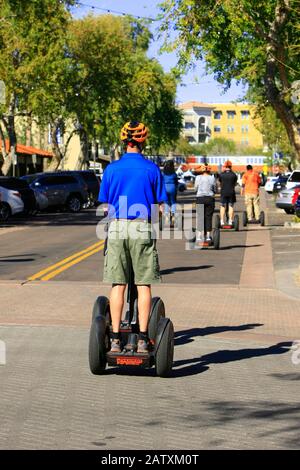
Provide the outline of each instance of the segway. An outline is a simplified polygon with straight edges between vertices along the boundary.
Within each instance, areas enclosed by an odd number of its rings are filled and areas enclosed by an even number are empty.
[[[220,247],[220,229],[215,227],[212,231],[212,236],[210,240],[210,241],[203,240],[199,241],[196,240],[196,230],[194,227],[190,232],[188,240],[188,245],[190,250],[195,249],[205,249],[212,248],[218,250]]]
[[[231,224],[229,224],[228,220],[229,220],[227,211],[225,215],[226,221],[227,222],[223,225],[221,225],[220,216],[218,215],[215,216],[214,223],[215,228],[222,229],[222,230],[239,231],[239,217],[236,213],[236,215],[234,215],[233,223]]]
[[[261,210],[260,215],[258,220],[254,219],[250,220],[248,218],[247,213],[245,210],[243,213],[243,226],[245,227],[249,224],[260,224],[261,226],[265,226],[265,214],[263,210],[262,212]]]
[[[134,274],[131,266],[130,281],[128,285],[127,296],[128,309],[124,318],[121,322],[120,328],[121,344],[123,348],[121,353],[114,353],[110,352],[110,341],[111,321],[109,301],[107,297],[101,296],[96,299],[93,310],[89,341],[89,364],[91,372],[96,375],[100,375],[105,372],[106,366],[129,367],[131,366],[149,368],[155,366],[157,376],[162,377],[166,377],[170,375],[172,369],[174,348],[174,330],[172,321],[165,317],[165,309],[163,301],[158,297],[152,298],[148,332],[150,343],[149,351],[144,354],[136,353],[139,331],[137,297],[137,288],[134,282]]]

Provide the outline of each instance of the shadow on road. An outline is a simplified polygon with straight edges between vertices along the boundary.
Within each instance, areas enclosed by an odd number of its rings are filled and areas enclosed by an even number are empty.
[[[275,401],[266,396],[266,400],[252,400],[248,398],[242,401],[224,401],[214,401],[202,400],[198,412],[184,417],[194,427],[203,426],[204,419],[207,427],[224,429],[232,423],[236,424],[237,428],[248,429],[240,443],[241,448],[249,449],[249,438],[259,440],[260,438],[264,448],[274,448],[274,439],[276,439],[276,449],[299,449],[300,435],[299,420],[300,422],[300,407],[298,403]]]
[[[239,248],[246,248],[257,247],[264,246],[261,244],[256,244],[252,245],[234,245],[222,247],[219,248],[220,252],[222,250],[227,250]]]
[[[188,266],[176,267],[163,270],[160,271],[161,275],[166,275],[171,274],[175,272],[179,272],[194,271],[198,270],[207,269],[214,267],[214,265],[201,265],[199,266]]]
[[[175,338],[175,345],[180,345],[189,343],[194,341],[193,337],[194,338],[200,336],[204,336],[221,333],[228,331],[243,331],[253,329],[264,325],[256,322],[252,324],[248,324],[233,326],[211,326],[203,328],[194,328],[180,331],[176,331],[174,336]]]
[[[210,368],[209,365],[216,364],[222,364],[259,357],[265,357],[271,355],[275,355],[284,354],[288,352],[293,343],[291,342],[282,342],[266,348],[251,348],[235,350],[221,350],[195,358],[174,361],[172,375],[172,377],[183,377],[198,374]],[[181,367],[178,369],[175,367]]]

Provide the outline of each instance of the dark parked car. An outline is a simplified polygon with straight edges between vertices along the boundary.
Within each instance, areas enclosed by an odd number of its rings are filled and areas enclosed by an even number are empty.
[[[24,204],[24,214],[32,214],[36,212],[38,208],[34,191],[30,187],[27,181],[25,181],[19,178],[11,177],[0,176],[0,186],[10,190],[14,190],[19,193]]]
[[[83,178],[76,174],[72,174],[69,172],[51,173],[40,173],[23,176],[22,179],[28,182],[32,189],[38,188],[48,197],[48,207],[58,207],[62,206],[68,208],[66,209],[72,212],[79,212],[84,204],[88,202],[88,187]]]
[[[73,174],[78,175],[84,180],[88,187],[88,191],[89,203],[90,206],[94,206],[96,201],[98,200],[99,190],[100,186],[100,182],[97,176],[94,172],[95,171],[87,170],[75,170],[77,171],[73,171],[63,172],[66,174]]]
[[[282,190],[282,189],[286,187],[286,183],[289,177],[289,175],[280,175],[274,183],[273,188],[273,193],[277,193]]]

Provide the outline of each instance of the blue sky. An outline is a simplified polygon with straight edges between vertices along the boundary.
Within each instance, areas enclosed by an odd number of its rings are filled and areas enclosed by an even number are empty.
[[[244,93],[242,86],[234,83],[228,91],[224,94],[221,86],[215,81],[211,75],[206,75],[204,63],[198,62],[195,69],[183,77],[182,84],[177,87],[177,102],[183,102],[193,100],[209,103],[214,103],[229,102],[241,98]],[[91,12],[98,14],[106,13],[107,12],[91,8],[92,6],[105,9],[109,9],[138,16],[154,18],[159,12],[158,6],[161,0],[79,0],[79,3],[87,5],[86,8],[80,5],[72,10],[73,15],[77,17],[81,17]],[[176,53],[165,54],[160,54],[161,41],[156,40],[157,32],[158,22],[153,22],[151,28],[154,38],[148,53],[149,57],[156,57],[163,67],[167,71],[176,64]]]

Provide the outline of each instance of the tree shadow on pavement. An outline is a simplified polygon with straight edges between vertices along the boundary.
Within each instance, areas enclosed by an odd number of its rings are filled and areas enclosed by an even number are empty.
[[[162,275],[166,275],[171,274],[175,272],[179,272],[194,271],[198,270],[207,269],[214,267],[214,265],[201,265],[199,266],[183,266],[166,269],[160,271],[161,276]]]
[[[238,445],[241,448],[249,448],[249,442],[253,441],[252,448],[256,445],[258,450],[262,448],[291,449],[299,449],[300,435],[300,429],[299,425],[300,417],[300,407],[298,403],[269,400],[267,396],[265,400],[252,400],[246,397],[244,401],[231,401],[227,400],[213,401],[207,401],[201,403],[199,411],[190,416],[186,416],[185,419],[196,427],[207,418],[205,425],[207,428],[220,429],[241,429],[245,430]],[[226,444],[223,439],[223,446]]]
[[[205,370],[209,369],[209,365],[216,364],[223,364],[238,361],[260,357],[265,357],[271,355],[278,355],[287,353],[292,345],[292,342],[283,342],[264,348],[249,348],[237,350],[221,350],[195,358],[174,361],[172,375],[174,377],[183,377],[198,374]],[[181,367],[178,369],[175,367]]]
[[[175,345],[180,345],[189,343],[194,341],[193,337],[194,338],[198,336],[205,336],[214,334],[221,333],[228,331],[243,331],[253,329],[264,325],[256,322],[252,324],[248,324],[233,326],[212,326],[201,328],[194,328],[180,331],[176,331],[174,336],[175,338]]]

